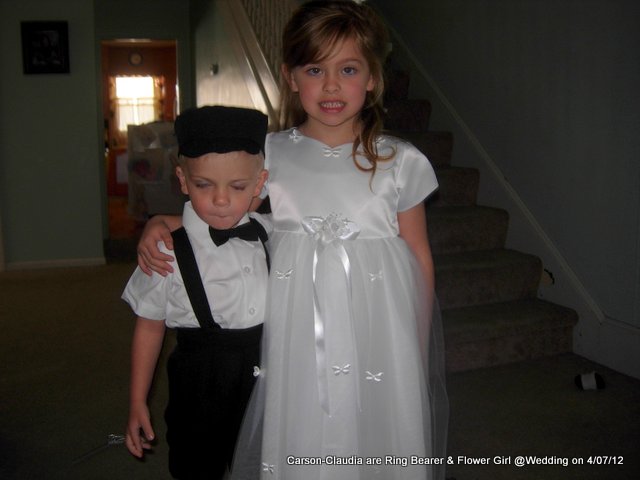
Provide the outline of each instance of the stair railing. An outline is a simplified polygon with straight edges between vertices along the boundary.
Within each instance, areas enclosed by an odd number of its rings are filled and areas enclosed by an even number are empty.
[[[245,58],[257,83],[261,97],[266,106],[271,130],[280,130],[279,104],[280,100],[279,87],[279,72],[281,45],[281,33],[287,20],[296,4],[293,0],[228,0],[228,5],[232,15],[235,26],[240,37]]]

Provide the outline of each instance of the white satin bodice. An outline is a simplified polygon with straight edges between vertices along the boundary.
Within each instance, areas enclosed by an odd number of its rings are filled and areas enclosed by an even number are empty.
[[[370,172],[364,172],[356,168],[351,155],[352,143],[332,148],[302,134],[294,128],[283,132],[273,133],[268,136],[266,149],[267,167],[269,171],[268,191],[273,213],[275,231],[303,232],[302,219],[308,216],[326,217],[333,214],[356,223],[361,229],[358,239],[398,236],[397,213],[415,206],[434,191],[437,187],[436,177],[431,166],[423,154],[410,144],[391,136],[381,136],[378,142],[379,153],[386,156],[395,150],[395,155],[391,160],[380,162],[372,181]],[[363,166],[367,164],[363,158],[359,159]]]

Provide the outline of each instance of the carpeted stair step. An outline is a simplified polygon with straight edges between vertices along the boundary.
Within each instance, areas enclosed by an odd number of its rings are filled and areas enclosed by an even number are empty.
[[[427,156],[433,168],[438,167],[450,166],[451,162],[453,145],[453,135],[449,132],[436,132],[432,131],[418,132],[411,132],[393,131],[388,133],[397,137],[407,140]]]
[[[535,298],[541,275],[542,265],[538,257],[506,249],[465,252],[450,254],[434,255],[436,282],[436,292],[442,309],[454,308],[531,298]]]
[[[503,248],[507,233],[509,218],[508,214],[505,210],[481,206],[454,206],[450,207],[436,207],[427,209],[428,232],[431,248],[433,254],[442,254],[463,252],[477,250],[491,250]]]
[[[439,188],[429,200],[429,204],[433,206],[466,206],[475,205],[477,198],[479,183],[479,171],[473,168],[457,167],[437,167],[435,171],[439,184]]]
[[[428,131],[431,109],[431,105],[428,100],[418,99],[397,99],[391,100],[385,103],[385,112],[384,125],[385,129],[395,131],[405,131],[409,132]]]
[[[428,100],[409,100],[410,74],[391,61],[385,69],[385,129],[391,134],[411,142],[428,157],[435,170],[439,185],[438,191],[426,201],[429,238],[433,254],[436,277],[436,291],[443,317],[447,370],[460,371],[496,365],[572,351],[572,329],[578,320],[575,311],[536,298],[542,270],[542,261],[537,257],[504,248],[509,219],[505,210],[476,205],[480,177],[477,169],[452,167],[453,135],[448,132],[429,132],[431,105]]]
[[[572,330],[579,318],[574,310],[534,298],[502,303],[445,310],[442,312],[446,351],[446,367],[448,371],[461,371],[514,362],[572,351]]]

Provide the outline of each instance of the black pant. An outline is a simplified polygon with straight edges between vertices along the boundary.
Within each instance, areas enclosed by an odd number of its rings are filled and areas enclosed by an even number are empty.
[[[177,329],[177,346],[168,359],[169,401],[165,414],[167,426],[167,440],[169,447],[169,468],[173,477],[181,480],[208,479],[222,478],[226,469],[231,463],[238,432],[248,400],[255,382],[253,367],[259,365],[262,324],[248,329]]]

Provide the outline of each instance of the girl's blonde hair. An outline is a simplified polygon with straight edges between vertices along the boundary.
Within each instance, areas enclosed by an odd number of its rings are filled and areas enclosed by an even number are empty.
[[[355,165],[361,170],[375,174],[378,161],[387,160],[394,155],[382,156],[378,153],[376,140],[383,127],[384,64],[389,48],[387,29],[373,9],[365,5],[349,0],[313,0],[300,6],[294,13],[284,28],[283,37],[283,68],[281,108],[283,127],[288,128],[302,124],[308,118],[297,93],[292,91],[286,79],[286,73],[297,67],[322,61],[329,57],[339,43],[347,39],[353,39],[367,62],[374,82],[374,89],[368,92],[360,117],[362,128],[353,145],[353,157]],[[369,167],[364,167],[356,161],[356,152],[361,145],[364,157],[369,161]]]

